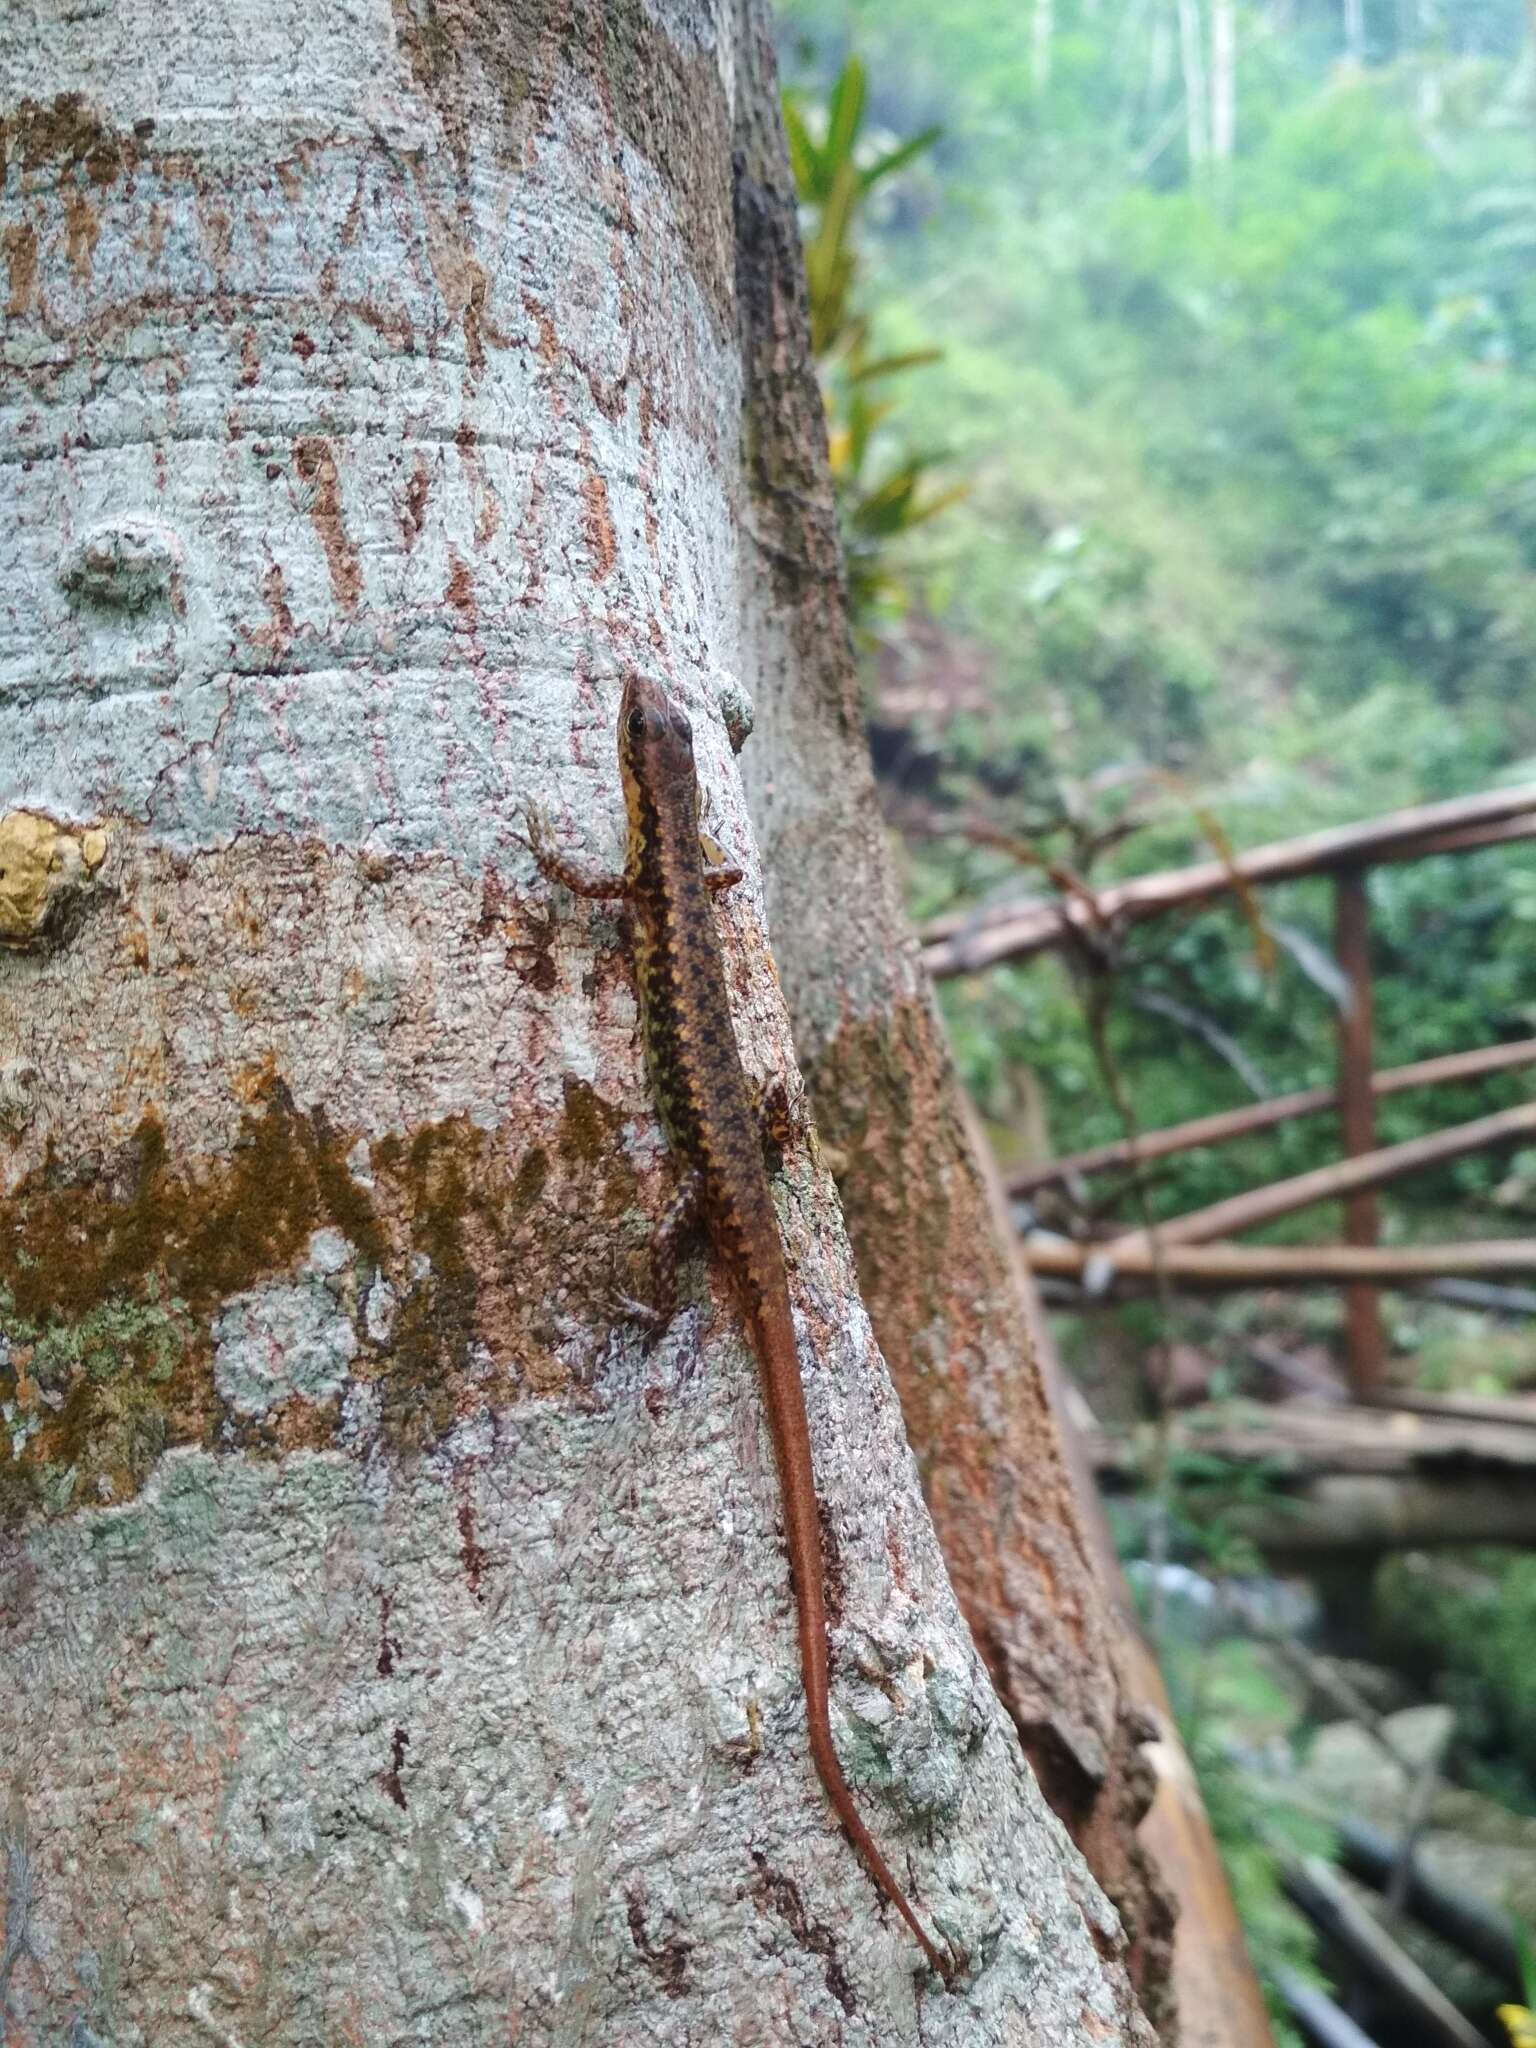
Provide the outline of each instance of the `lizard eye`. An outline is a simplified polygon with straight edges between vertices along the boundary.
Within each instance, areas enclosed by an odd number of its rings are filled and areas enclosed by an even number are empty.
[[[638,707],[629,712],[626,722],[626,729],[631,738],[637,739],[644,735],[646,723],[645,711]]]

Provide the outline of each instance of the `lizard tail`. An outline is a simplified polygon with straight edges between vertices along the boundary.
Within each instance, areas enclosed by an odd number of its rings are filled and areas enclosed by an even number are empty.
[[[888,1865],[856,1807],[833,1744],[825,1689],[818,1705],[812,1694],[807,1670],[808,1726],[811,1751],[819,1776],[837,1816],[879,1886],[903,1918],[931,1965],[948,1986],[953,1983],[956,1967],[953,1957],[940,1949],[924,1927]],[[802,1634],[802,1667],[809,1662],[804,1656],[805,1640]],[[825,1637],[823,1633],[821,1661],[825,1664]]]
[[[792,1317],[786,1287],[777,1302],[778,1289],[764,1290],[754,1314],[759,1354],[766,1381],[767,1406],[779,1469],[787,1547],[796,1602],[802,1676],[812,1757],[831,1805],[876,1882],[901,1915],[931,1964],[947,1985],[953,1982],[957,1963],[929,1936],[858,1812],[833,1744],[829,1706],[829,1645],[819,1511],[814,1486],[812,1452]]]

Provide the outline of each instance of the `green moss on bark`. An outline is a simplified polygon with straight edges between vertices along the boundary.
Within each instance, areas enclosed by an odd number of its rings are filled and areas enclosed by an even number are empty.
[[[99,1505],[131,1497],[171,1438],[177,1376],[188,1355],[191,1330],[184,1301],[163,1301],[151,1290],[140,1298],[114,1297],[93,1307],[77,1320],[50,1317],[39,1320],[21,1313],[10,1289],[0,1291],[0,1518],[31,1508],[56,1511],[72,1504]]]

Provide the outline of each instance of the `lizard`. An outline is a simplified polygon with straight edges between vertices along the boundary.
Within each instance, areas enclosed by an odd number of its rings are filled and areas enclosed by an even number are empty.
[[[635,913],[634,963],[645,1046],[657,1108],[680,1169],[676,1193],[655,1238],[654,1267],[662,1299],[646,1321],[669,1321],[678,1245],[701,1218],[737,1296],[758,1360],[781,1494],[812,1758],[832,1808],[878,1886],[911,1930],[930,1965],[950,1984],[956,1965],[928,1934],[858,1811],[834,1747],[829,1712],[830,1649],[818,1494],[785,1256],[763,1156],[763,1133],[736,1039],[711,896],[743,878],[700,832],[700,795],[689,720],[659,684],[631,669],[618,712],[618,754],[628,822],[623,873],[596,877],[555,850],[541,811],[527,809],[528,842],[541,872],[585,898],[623,899]]]

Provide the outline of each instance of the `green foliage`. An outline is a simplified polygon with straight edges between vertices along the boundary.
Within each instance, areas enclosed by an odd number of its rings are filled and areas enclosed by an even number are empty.
[[[1530,1390],[1536,1378],[1536,1358],[1529,1330],[1519,1324],[1489,1327],[1487,1317],[1431,1304],[1415,1304],[1397,1317],[1397,1340],[1410,1346],[1415,1361],[1415,1384],[1426,1391],[1481,1394],[1499,1396]]]
[[[893,381],[915,368],[938,361],[939,351],[924,347],[878,352],[856,294],[860,263],[857,239],[866,205],[879,186],[919,160],[939,139],[936,126],[873,151],[860,147],[867,91],[863,64],[852,54],[832,83],[822,121],[794,94],[785,94],[784,111],[791,163],[802,208],[812,350],[818,363],[827,414],[830,462],[843,533],[851,615],[858,625],[880,608],[897,615],[907,603],[907,587],[893,545],[964,496],[965,486],[935,487],[932,475],[944,458],[936,452],[916,450],[886,429],[899,404],[889,394]]]
[[[1374,1593],[1376,1627],[1385,1651],[1406,1669],[1437,1669],[1441,1693],[1458,1709],[1458,1738],[1475,1758],[1512,1758],[1521,1776],[1502,1769],[1488,1788],[1507,1802],[1536,1811],[1536,1623],[1536,1556],[1486,1551],[1455,1557],[1410,1554],[1386,1560],[1378,1571]]]
[[[1279,1464],[1258,1459],[1239,1462],[1190,1447],[1179,1451],[1171,1461],[1169,1474],[1170,1532],[1183,1551],[1199,1559],[1203,1568],[1220,1578],[1262,1573],[1263,1560],[1245,1529],[1245,1511],[1262,1510],[1271,1518],[1284,1515],[1289,1504],[1282,1490],[1285,1473]],[[1227,1420],[1224,1408],[1219,1408],[1212,1420]]]
[[[186,1304],[149,1293],[142,1299],[115,1298],[96,1306],[76,1321],[32,1320],[20,1314],[9,1290],[0,1287],[0,1513],[17,1501],[38,1501],[51,1511],[61,1511],[80,1498],[93,1502],[123,1498],[136,1487],[165,1446],[172,1378],[188,1347]]]
[[[832,9],[790,6],[790,69],[808,82],[846,78],[850,43],[865,59],[856,118],[895,135],[943,127],[943,208],[891,203],[870,211],[858,297],[888,354],[937,356],[905,370],[902,414],[951,451],[973,487],[929,539],[923,589],[949,645],[965,650],[986,681],[953,704],[938,694],[923,726],[924,802],[1025,837],[1097,882],[1209,856],[1207,813],[1237,847],[1531,775],[1536,749],[1536,155],[1517,53],[1527,32],[1520,0],[1368,11],[1364,64],[1342,63],[1338,7],[1238,5],[1237,152],[1221,167],[1190,159],[1184,83],[1162,13],[1122,0],[1058,0],[1045,64],[1016,12],[986,0],[856,0]],[[1330,1077],[1334,1003],[1314,964],[1330,950],[1330,892],[1315,882],[1264,894],[1280,942],[1270,970],[1233,908],[1138,929],[1121,957],[1109,1040],[1142,1124],[1152,1127]],[[1372,875],[1379,1066],[1536,1030],[1529,971],[1536,856],[1507,848]],[[1052,1144],[1069,1151],[1121,1135],[1083,1033],[1081,992],[1058,961],[943,990],[966,1076],[1004,1133],[1040,1079]],[[1484,1156],[1414,1180],[1385,1198],[1389,1231],[1503,1234],[1528,1213],[1529,1167]],[[1336,1157],[1337,1133],[1323,1116],[1242,1147],[1170,1161],[1153,1190],[1164,1214]],[[919,914],[1043,885],[996,847],[954,836],[913,849],[913,905]],[[1384,1103],[1384,1143],[1520,1100],[1528,1076]],[[1288,1221],[1280,1236],[1316,1237],[1316,1213]]]
[[[920,916],[1049,887],[1010,839],[1098,884],[1210,857],[1213,838],[1241,848],[1536,774],[1536,172],[1525,0],[1364,1],[1363,48],[1344,52],[1338,0],[1237,1],[1236,148],[1225,161],[1203,147],[1171,9],[1129,0],[1057,0],[1041,11],[984,0],[788,0],[787,70],[831,99],[856,47],[867,68],[836,114],[898,136],[941,127],[942,208],[923,208],[897,184],[865,212],[857,283],[829,245],[814,260],[825,303],[858,308],[902,367],[902,417],[951,454],[972,488],[926,539],[923,597],[934,615],[909,663],[935,679],[898,796],[950,826],[910,849],[911,903]],[[1111,1061],[1144,1129],[1333,1079],[1336,1002],[1329,885],[1311,880],[1262,894],[1269,944],[1236,904],[1134,928],[1118,946],[1105,1036]],[[1374,870],[1370,880],[1379,1068],[1536,1032],[1536,851],[1508,848]],[[1301,1713],[1253,1646],[1169,1632],[1158,1645],[1260,1970],[1307,1961],[1311,1938],[1279,1890],[1276,1849],[1317,1850],[1270,1782],[1235,1759],[1291,1740]],[[1049,957],[942,988],[957,1058],[1006,1156],[1023,1128],[1065,1153],[1123,1136],[1084,1017],[1105,995],[1073,962]],[[1419,1674],[1441,1663],[1470,1743],[1465,1763],[1497,1797],[1529,1806],[1536,1777],[1536,1562],[1484,1560],[1426,1585],[1406,1578],[1389,1608],[1400,1652]],[[1386,1237],[1518,1234],[1536,1211],[1536,1156],[1464,1159],[1385,1193]],[[1157,1476],[1158,1544],[1220,1579],[1254,1567],[1243,1516],[1273,1482],[1192,1451]],[[1337,1125],[1326,1115],[1156,1167],[1147,1196],[1154,1215],[1190,1209],[1338,1156]],[[1528,1328],[1481,1340],[1447,1310],[1388,1297],[1404,1342],[1425,1346],[1427,1374],[1451,1386],[1530,1382],[1536,1351]],[[1379,1139],[1388,1144],[1525,1098],[1529,1072],[1382,1101]],[[1166,1340],[1152,1306],[1094,1318],[1084,1351]],[[1236,1358],[1253,1302],[1202,1310],[1201,1343]],[[1321,1292],[1287,1310],[1309,1339],[1332,1334],[1339,1299]],[[1132,1191],[1108,1177],[1090,1184],[1101,1218],[1132,1218]],[[1316,1240],[1335,1219],[1314,1209],[1276,1224],[1272,1239]],[[829,155],[813,169],[834,222]]]
[[[1304,1916],[1283,1894],[1282,1862],[1310,1856],[1333,1857],[1333,1842],[1328,1828],[1289,1796],[1283,1780],[1237,1762],[1237,1758],[1290,1744],[1303,1718],[1297,1692],[1262,1645],[1230,1635],[1204,1641],[1197,1630],[1168,1627],[1157,1645],[1180,1731],[1192,1763],[1255,1967],[1266,1987],[1283,1968],[1317,1984],[1324,1982],[1316,1962],[1316,1936]],[[1301,2044],[1273,1997],[1270,2011],[1279,2044]]]

